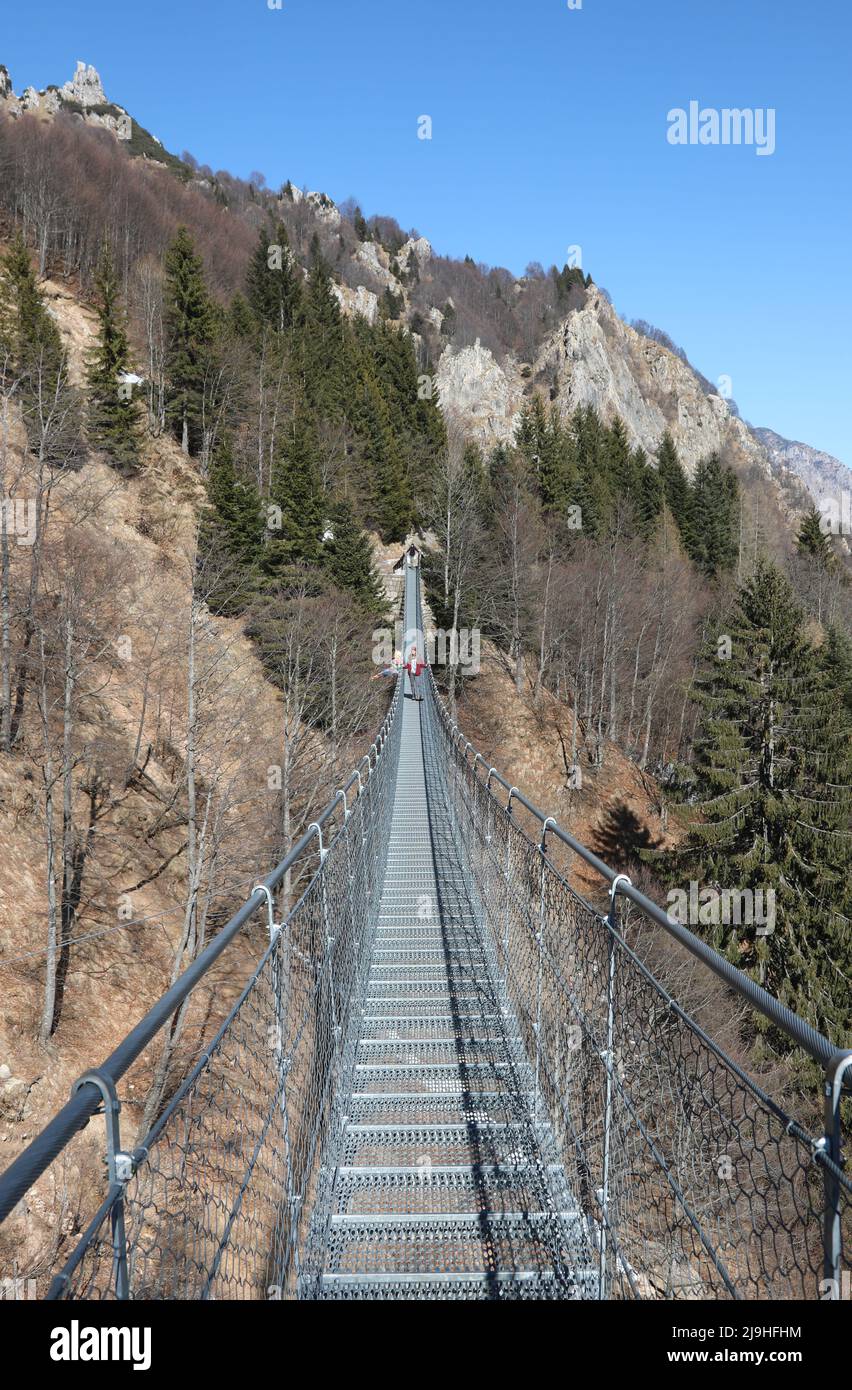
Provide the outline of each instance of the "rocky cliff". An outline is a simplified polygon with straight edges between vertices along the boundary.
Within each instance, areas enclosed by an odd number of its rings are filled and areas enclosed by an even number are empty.
[[[118,139],[130,142],[133,136],[133,120],[125,109],[108,100],[99,74],[95,68],[78,60],[73,76],[60,87],[49,85],[41,91],[29,85],[20,96],[14,92],[11,77],[5,66],[0,66],[0,113],[14,118],[28,112],[50,117],[63,111],[80,119],[86,124],[98,126],[109,131]],[[145,132],[145,136],[157,146],[160,142]]]
[[[530,371],[511,356],[497,362],[489,350],[478,345],[456,352],[448,345],[438,364],[437,383],[442,406],[459,417],[486,448],[510,440],[525,396],[538,387],[556,406],[561,416],[567,417],[579,406],[593,406],[607,422],[617,415],[622,418],[632,442],[654,455],[666,430],[672,434],[687,471],[691,473],[701,458],[715,451],[734,455],[743,467],[754,467],[768,479],[771,475],[770,459],[762,445],[721,396],[707,394],[697,374],[678,355],[623,323],[604,293],[592,286],[583,307],[572,312],[544,342]]]
[[[766,451],[773,465],[780,470],[786,470],[798,477],[807,489],[817,506],[828,499],[839,499],[843,493],[852,491],[852,470],[845,464],[831,455],[800,442],[787,440],[770,429],[755,428],[753,432]]]

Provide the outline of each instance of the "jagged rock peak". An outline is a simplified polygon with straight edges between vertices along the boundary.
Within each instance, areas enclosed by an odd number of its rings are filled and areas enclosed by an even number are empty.
[[[100,76],[94,67],[78,60],[74,75],[61,89],[62,96],[69,101],[73,101],[87,108],[93,106],[105,104],[107,100]]]
[[[8,70],[4,65],[0,64],[0,98],[4,98],[12,94],[12,82]]]
[[[425,265],[432,256],[432,246],[426,238],[421,237],[415,240],[409,239],[397,253],[397,261],[401,269],[406,273],[410,268],[410,261],[413,255],[416,262],[421,266]]]
[[[305,191],[290,183],[289,188],[289,196],[292,201],[297,204],[304,201],[312,208],[319,219],[328,223],[333,226],[337,226],[341,220],[341,215],[335,203],[327,194],[317,191]]]

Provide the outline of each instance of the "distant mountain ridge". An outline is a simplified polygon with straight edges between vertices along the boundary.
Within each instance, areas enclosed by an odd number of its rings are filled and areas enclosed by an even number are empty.
[[[834,498],[846,491],[852,490],[852,470],[840,460],[824,451],[819,450],[799,441],[790,441],[769,428],[752,427],[752,432],[767,452],[773,464],[788,469],[802,481],[817,505],[828,497]]]

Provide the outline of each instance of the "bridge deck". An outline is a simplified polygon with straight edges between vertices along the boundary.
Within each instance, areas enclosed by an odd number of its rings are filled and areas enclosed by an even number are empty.
[[[358,1042],[338,1154],[319,1293],[323,1298],[564,1298],[594,1296],[596,1284],[587,1235],[555,1157],[549,1126],[534,1121],[531,1105],[534,1083],[488,941],[488,928],[459,839],[422,704],[415,703],[406,677],[401,746],[390,839],[368,980],[358,1013]],[[406,628],[415,628],[416,588],[409,582],[406,597]]]

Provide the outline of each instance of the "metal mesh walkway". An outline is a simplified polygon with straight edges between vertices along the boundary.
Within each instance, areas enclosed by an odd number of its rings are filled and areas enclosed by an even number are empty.
[[[401,741],[387,859],[365,993],[353,1025],[358,1033],[331,1200],[322,1246],[326,1253],[317,1293],[324,1298],[493,1298],[593,1296],[596,1285],[586,1230],[557,1161],[549,1124],[535,1124],[530,1104],[534,1083],[489,945],[474,875],[462,849],[430,725],[413,698],[407,675]],[[405,623],[409,632],[420,629],[415,571],[408,570]]]

